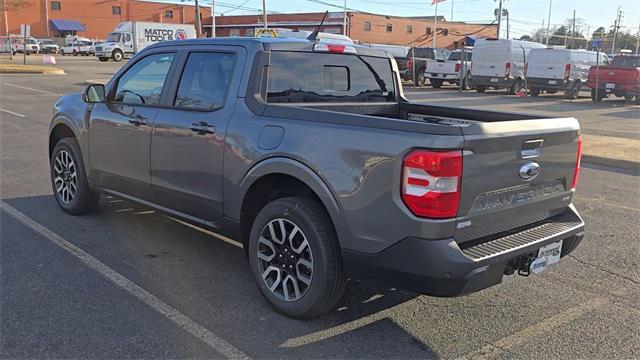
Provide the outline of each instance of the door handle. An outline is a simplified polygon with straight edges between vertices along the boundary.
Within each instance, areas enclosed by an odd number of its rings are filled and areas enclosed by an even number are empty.
[[[147,118],[139,114],[129,115],[129,123],[130,123],[136,126],[147,125]]]
[[[210,125],[210,124],[205,121],[199,121],[201,122],[193,123],[190,129],[194,132],[196,132],[200,135],[213,134],[215,133],[215,126]]]

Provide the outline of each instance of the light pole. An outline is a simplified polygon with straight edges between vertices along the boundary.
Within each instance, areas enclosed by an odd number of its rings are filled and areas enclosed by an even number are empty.
[[[266,0],[264,0],[262,1],[263,9],[263,26],[266,30],[267,26],[267,19],[266,4]]]
[[[546,39],[546,45],[550,44],[549,43],[550,33],[550,22],[552,6],[552,0],[549,0],[549,9],[547,22]]]
[[[344,6],[343,11],[344,9],[343,18],[343,35],[347,36],[347,0],[344,0]]]
[[[211,9],[212,27],[211,33],[211,37],[214,38],[216,37],[216,27],[215,8],[215,0],[212,0]]]

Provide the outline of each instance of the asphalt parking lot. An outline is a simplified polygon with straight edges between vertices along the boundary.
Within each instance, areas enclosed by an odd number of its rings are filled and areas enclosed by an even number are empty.
[[[371,282],[349,281],[346,296],[333,312],[309,321],[291,320],[275,313],[261,297],[249,273],[243,252],[233,240],[221,238],[119,198],[102,196],[99,212],[78,218],[64,214],[55,203],[49,183],[47,141],[52,105],[61,94],[82,90],[87,79],[109,78],[122,64],[98,62],[92,58],[58,58],[67,76],[0,75],[0,358],[207,358],[230,357],[275,358],[636,358],[640,352],[640,272],[640,177],[638,172],[586,164],[574,201],[587,224],[585,240],[571,255],[539,275],[505,277],[502,285],[465,297],[449,299],[420,296]],[[411,100],[436,104],[578,117],[586,134],[627,139],[640,138],[640,108],[612,98],[595,105],[586,97],[572,102],[548,94],[537,99],[508,96],[495,92],[461,94],[452,88],[436,91],[406,89]]]

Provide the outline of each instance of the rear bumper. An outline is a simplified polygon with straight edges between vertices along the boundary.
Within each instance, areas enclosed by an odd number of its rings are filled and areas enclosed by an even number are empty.
[[[546,90],[565,90],[573,84],[571,80],[558,79],[546,78],[541,78],[527,77],[527,84],[528,88],[532,88]]]
[[[629,92],[640,93],[640,83],[635,81],[623,82],[612,82],[600,81],[598,85],[598,89],[605,92],[610,93],[618,93],[625,94]],[[585,85],[592,89],[596,88],[595,82],[589,82]],[[612,84],[613,86],[611,89],[611,85],[606,84]]]
[[[501,77],[483,76],[478,76],[472,75],[470,81],[471,86],[476,86],[499,87],[503,88],[512,86],[515,79],[510,77],[510,78]]]
[[[512,273],[516,264],[520,263],[524,257],[531,257],[536,255],[539,248],[547,244],[563,240],[561,257],[565,256],[575,249],[583,237],[584,223],[572,205],[565,213],[516,233],[507,235],[471,246],[461,248],[453,239],[435,240],[427,240],[416,238],[407,238],[395,245],[375,255],[366,255],[343,250],[344,263],[348,273],[357,277],[372,278],[383,281],[392,286],[433,296],[450,297],[468,294],[500,283],[505,272]]]
[[[432,79],[438,79],[446,81],[458,81],[460,78],[460,74],[437,73],[426,72],[425,73],[425,77]]]

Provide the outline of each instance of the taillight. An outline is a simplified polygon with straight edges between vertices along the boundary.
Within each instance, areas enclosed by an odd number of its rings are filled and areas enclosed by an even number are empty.
[[[526,76],[528,68],[528,63],[525,63],[525,65],[524,72]]]
[[[455,70],[456,74],[458,72],[460,72],[461,68],[461,64],[455,64]]]
[[[510,63],[506,63],[505,68],[505,78],[508,78],[510,74],[511,66],[511,64]]]
[[[573,179],[571,185],[571,190],[575,190],[579,179],[580,170],[581,166],[582,142],[582,137],[580,136],[578,137],[577,152],[577,156],[575,166]]]
[[[413,67],[413,63],[411,59],[407,59],[406,63],[407,69],[412,69]]]
[[[569,80],[571,71],[571,64],[566,64],[565,69],[564,78],[565,80]]]
[[[462,167],[462,152],[458,150],[427,150],[417,149],[406,155],[403,161],[402,188],[402,198],[405,204],[415,216],[427,218],[450,218],[455,217],[458,211],[461,187]]]

